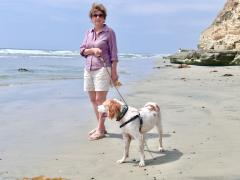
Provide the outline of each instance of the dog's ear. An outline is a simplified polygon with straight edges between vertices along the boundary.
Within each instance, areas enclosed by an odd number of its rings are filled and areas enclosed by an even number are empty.
[[[110,100],[108,106],[109,107],[108,110],[109,111],[108,114],[110,119],[113,119],[116,115],[117,114],[119,113],[121,109],[121,105],[117,102],[113,100]]]

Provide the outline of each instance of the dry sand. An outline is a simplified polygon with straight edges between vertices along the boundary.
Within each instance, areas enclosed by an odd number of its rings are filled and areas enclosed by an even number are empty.
[[[0,135],[5,135],[1,140],[5,144],[0,146],[0,179],[13,179],[43,175],[51,177],[62,177],[77,180],[110,180],[134,179],[138,180],[173,179],[194,179],[198,180],[223,179],[240,179],[239,163],[240,159],[240,138],[239,134],[240,128],[240,67],[201,67],[195,66],[180,69],[159,60],[156,65],[153,74],[141,82],[134,83],[128,88],[132,91],[125,96],[129,105],[140,107],[148,101],[154,101],[161,105],[163,128],[164,132],[163,143],[166,151],[162,153],[157,152],[157,134],[155,130],[151,131],[147,137],[147,143],[151,153],[145,147],[146,167],[142,168],[137,167],[139,156],[136,141],[132,142],[130,149],[130,157],[126,163],[122,164],[114,163],[122,156],[123,146],[120,131],[116,122],[106,122],[109,134],[107,138],[96,141],[87,141],[87,133],[96,123],[92,112],[87,110],[92,107],[88,104],[79,112],[77,100],[64,102],[64,105],[58,105],[52,112],[42,103],[42,113],[51,113],[46,116],[50,121],[45,128],[43,124],[37,124],[31,119],[39,113],[39,108],[29,107],[25,109],[29,118],[18,124],[5,126],[2,124]],[[90,121],[81,126],[77,119],[81,119],[84,114]],[[14,140],[6,139],[6,132]],[[16,129],[17,137],[8,132],[15,132]],[[225,74],[231,74],[234,76],[222,76]]]

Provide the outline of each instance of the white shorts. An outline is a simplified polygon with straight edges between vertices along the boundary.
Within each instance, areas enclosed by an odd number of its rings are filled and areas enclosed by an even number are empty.
[[[111,69],[110,67],[106,68],[108,69],[108,72],[107,71],[105,67],[101,67],[103,68],[93,71],[87,71],[85,68],[84,73],[84,91],[108,91],[111,85]],[[108,73],[109,72],[109,75]]]

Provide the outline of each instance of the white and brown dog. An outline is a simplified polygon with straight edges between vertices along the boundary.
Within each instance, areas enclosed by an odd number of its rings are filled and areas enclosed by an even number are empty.
[[[158,105],[153,102],[149,102],[144,105],[144,107],[139,110],[135,108],[126,105],[122,102],[116,99],[111,100],[106,100],[102,105],[98,106],[98,111],[102,113],[107,113],[107,118],[111,120],[115,120],[119,122],[122,129],[123,139],[125,143],[124,152],[123,157],[116,162],[123,163],[129,155],[129,149],[130,143],[132,139],[136,139],[139,144],[140,158],[139,167],[145,166],[144,157],[144,135],[155,126],[159,134],[159,141],[160,145],[159,147],[159,151],[163,152],[162,139],[162,129],[160,109]]]

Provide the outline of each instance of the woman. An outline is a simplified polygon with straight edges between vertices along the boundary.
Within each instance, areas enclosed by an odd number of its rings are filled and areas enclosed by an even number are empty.
[[[97,112],[97,106],[102,104],[106,99],[107,94],[111,84],[111,78],[114,83],[118,80],[117,67],[118,58],[117,54],[117,50],[116,39],[114,31],[105,24],[107,14],[106,9],[102,4],[98,4],[94,3],[89,13],[89,16],[94,26],[95,27],[87,32],[80,48],[80,54],[86,58],[85,68],[84,73],[84,91],[87,91],[95,112],[98,121],[98,125],[96,128],[89,132],[89,140],[95,140],[103,138],[107,132],[104,125],[105,119],[102,114]]]

